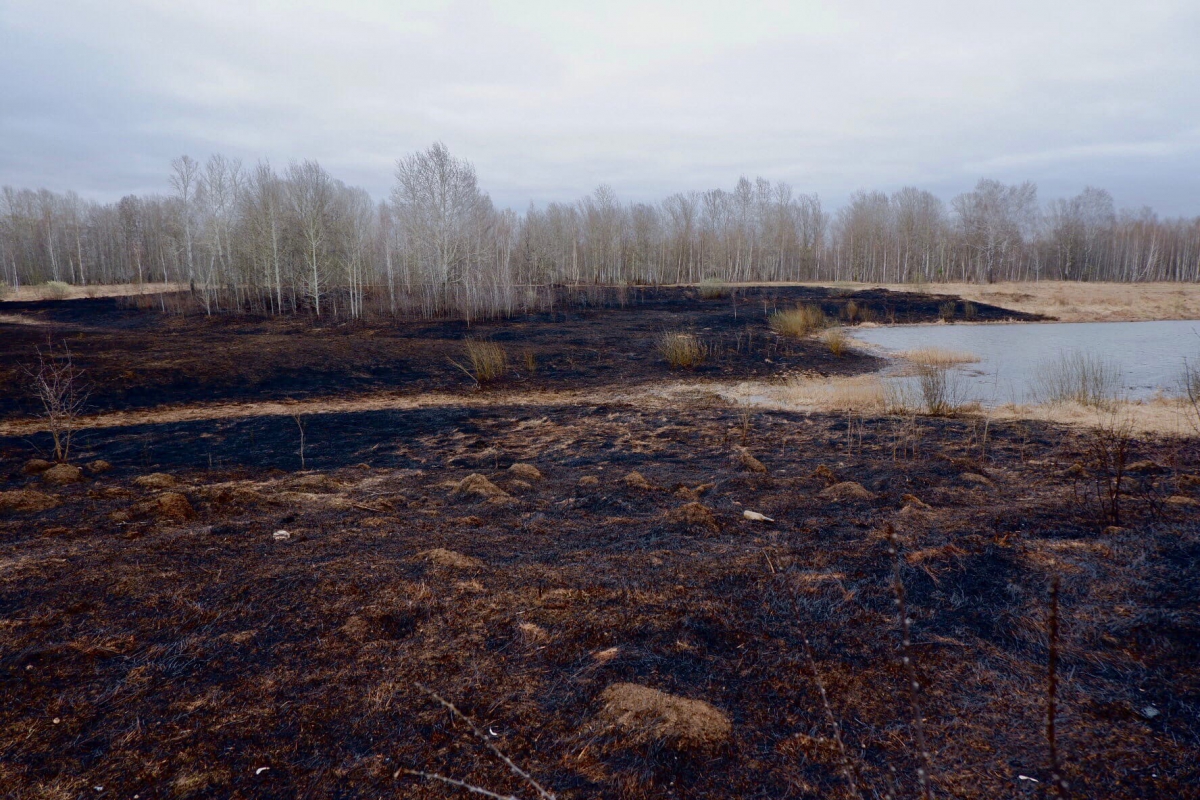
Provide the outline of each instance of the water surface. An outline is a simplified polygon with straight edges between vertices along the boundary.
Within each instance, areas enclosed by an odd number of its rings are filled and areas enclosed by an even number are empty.
[[[971,352],[981,358],[980,362],[955,368],[962,375],[967,398],[989,405],[1036,402],[1037,371],[1067,355],[1079,352],[1107,360],[1120,371],[1120,394],[1130,399],[1146,399],[1161,391],[1173,394],[1178,390],[1185,357],[1191,364],[1200,364],[1200,321],[1158,321],[1144,322],[1052,323],[992,325],[953,325],[939,324],[853,329],[853,337],[889,353],[932,347]]]

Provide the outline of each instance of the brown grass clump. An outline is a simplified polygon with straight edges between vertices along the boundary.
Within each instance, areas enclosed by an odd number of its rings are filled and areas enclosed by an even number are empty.
[[[515,477],[527,481],[539,481],[543,479],[542,473],[534,465],[523,463],[515,463],[509,467],[508,472]]]
[[[730,738],[732,726],[728,716],[707,702],[679,697],[647,687],[628,683],[618,683],[607,687],[600,697],[605,702],[600,717],[631,735],[632,744],[657,742],[683,749],[709,749],[724,743]]]
[[[40,474],[50,469],[54,464],[50,461],[44,459],[34,458],[26,462],[23,468],[23,472],[28,475]]]
[[[856,482],[845,481],[828,487],[819,493],[820,497],[837,501],[851,501],[855,500],[868,501],[874,499],[875,495]]]
[[[965,389],[961,374],[945,366],[919,365],[917,371],[918,385],[921,397],[926,413],[933,416],[950,416],[960,410],[966,399]]]
[[[658,351],[669,364],[673,368],[693,369],[701,364],[708,358],[708,348],[695,335],[681,332],[665,332],[659,336],[657,344]]]
[[[504,376],[508,368],[507,352],[499,345],[490,341],[467,339],[464,344],[464,352],[467,364],[465,366],[451,359],[452,363],[475,381],[478,386],[498,380]]]
[[[750,453],[748,449],[744,447],[739,447],[737,451],[738,462],[746,469],[752,472],[760,474],[766,474],[769,470],[763,463]]]
[[[842,378],[799,378],[788,383],[782,394],[788,402],[800,405],[809,405],[832,411],[885,412],[900,400],[889,393],[889,388],[878,375],[861,375]]]
[[[664,518],[668,523],[682,526],[690,531],[716,533],[720,531],[720,526],[711,511],[701,503],[693,501],[678,508],[669,510],[664,514]]]
[[[139,487],[150,489],[169,489],[178,486],[179,482],[175,477],[165,473],[153,473],[136,477],[132,482]]]
[[[58,502],[55,497],[36,491],[24,489],[0,492],[0,512],[39,512],[51,509],[57,506]]]
[[[471,496],[483,499],[505,498],[510,496],[482,474],[475,473],[462,480],[455,490],[455,494],[462,496]]]
[[[960,364],[976,363],[981,360],[979,356],[969,352],[937,347],[928,347],[901,352],[900,355],[907,360],[922,366],[939,367],[947,367]]]
[[[49,281],[44,285],[43,294],[47,299],[54,300],[65,300],[71,293],[71,288],[69,284],[61,281]]]
[[[82,471],[79,467],[67,464],[58,464],[41,473],[41,479],[45,482],[54,485],[62,485],[79,482],[83,479]]]
[[[829,348],[831,353],[836,357],[840,358],[849,346],[849,338],[841,328],[834,328],[826,332],[823,338],[825,343]]]
[[[770,327],[778,334],[787,336],[800,337],[805,336],[828,327],[829,322],[823,311],[815,305],[807,305],[775,313],[769,319]]]
[[[177,492],[164,492],[152,501],[152,512],[161,519],[176,521],[185,521],[195,517],[196,513],[185,495]]]
[[[443,548],[434,548],[419,554],[424,560],[441,566],[459,569],[480,569],[485,566],[484,562],[473,557],[451,550]]]
[[[644,476],[640,472],[634,471],[624,476],[621,480],[629,487],[641,490],[650,490],[654,488]]]

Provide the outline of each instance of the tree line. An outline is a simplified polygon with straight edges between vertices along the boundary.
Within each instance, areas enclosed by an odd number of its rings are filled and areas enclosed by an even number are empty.
[[[441,143],[397,161],[392,194],[378,203],[364,190],[339,182],[314,160],[293,163],[283,170],[215,155],[202,164],[186,156],[172,160],[168,194],[124,197],[112,204],[83,200],[76,194],[4,187],[0,215],[0,279],[12,286],[55,281],[79,285],[164,282],[185,284],[193,305],[207,313],[235,310],[357,318],[369,313],[424,316],[509,314],[553,303],[555,286],[767,281],[976,282],[1020,280],[1200,281],[1200,218],[1161,219],[1150,209],[1116,211],[1110,193],[1096,188],[1042,205],[1033,183],[1009,185],[985,179],[947,204],[928,191],[908,187],[892,193],[857,191],[841,209],[827,210],[816,195],[795,192],[787,183],[741,178],[732,190],[678,192],[657,203],[625,203],[606,185],[578,201],[530,208],[523,214],[494,207],[470,163],[454,156]]]

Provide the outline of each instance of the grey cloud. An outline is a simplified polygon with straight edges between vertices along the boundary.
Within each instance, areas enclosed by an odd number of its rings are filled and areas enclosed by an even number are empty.
[[[319,6],[288,3],[58,3],[51,9],[21,0],[0,10],[0,183],[77,190],[98,197],[165,188],[166,163],[174,154],[222,152],[248,160],[316,157],[340,178],[382,198],[391,187],[394,158],[439,139],[476,163],[483,183],[501,206],[574,199],[604,181],[628,199],[653,199],[678,190],[731,185],[741,173],[784,180],[836,203],[855,189],[921,185],[949,197],[982,176],[1039,182],[1043,198],[1072,193],[1089,184],[1107,186],[1122,205],[1151,204],[1164,214],[1200,214],[1192,176],[1200,159],[1200,52],[1195,46],[1200,10],[1191,2],[1123,3],[805,3],[677,6],[637,4],[594,13],[531,3],[362,3]]]

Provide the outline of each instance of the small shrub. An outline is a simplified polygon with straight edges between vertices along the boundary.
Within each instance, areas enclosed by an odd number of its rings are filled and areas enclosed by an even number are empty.
[[[693,334],[677,332],[665,332],[660,335],[657,343],[658,351],[672,368],[680,368],[693,369],[705,361],[708,355],[708,348]]]
[[[859,313],[859,307],[855,301],[849,300],[843,308],[843,316],[846,320],[848,322],[852,324],[856,321]]]
[[[823,311],[815,305],[807,305],[788,310],[777,312],[770,317],[769,323],[772,330],[781,335],[801,337],[828,327],[829,322]]]
[[[946,416],[954,413],[962,405],[965,399],[961,375],[946,366],[928,365],[919,365],[917,375],[919,389],[926,413],[935,416]]]
[[[964,320],[972,321],[976,319],[977,315],[977,308],[974,303],[967,301],[963,303],[962,310]]]
[[[849,338],[841,328],[833,328],[826,332],[824,336],[824,341],[834,356],[840,358],[849,347]]]
[[[31,380],[31,390],[40,402],[53,442],[55,460],[63,464],[68,460],[72,439],[78,426],[78,420],[87,401],[89,388],[84,381],[84,372],[75,365],[72,354],[65,343],[59,349],[51,342],[44,351],[36,347],[37,363],[26,367],[25,372]]]
[[[1058,359],[1041,365],[1035,374],[1034,391],[1038,401],[1050,403],[1075,402],[1085,406],[1104,407],[1110,404],[1116,397],[1120,379],[1120,372],[1113,362],[1100,356],[1076,351],[1060,355]]]
[[[729,290],[725,283],[718,279],[714,278],[709,278],[702,281],[698,284],[698,291],[701,298],[706,300],[719,299],[729,295]]]
[[[451,360],[454,365],[467,374],[480,385],[495,381],[504,376],[507,370],[507,354],[501,346],[493,342],[488,341],[468,339],[463,346],[467,362],[466,366],[455,361]]]
[[[1119,525],[1121,520],[1121,502],[1133,438],[1132,420],[1125,414],[1116,411],[1093,428],[1087,456],[1094,483],[1095,499],[1102,518],[1113,525]]]
[[[536,356],[532,350],[526,350],[524,353],[524,360],[526,371],[531,375],[536,373],[537,367]]]
[[[67,283],[60,281],[48,281],[43,288],[43,294],[47,299],[56,300],[63,300],[67,298],[70,292],[70,287]]]
[[[948,301],[939,305],[939,317],[944,321],[950,321],[954,319],[957,305],[954,301]]]

